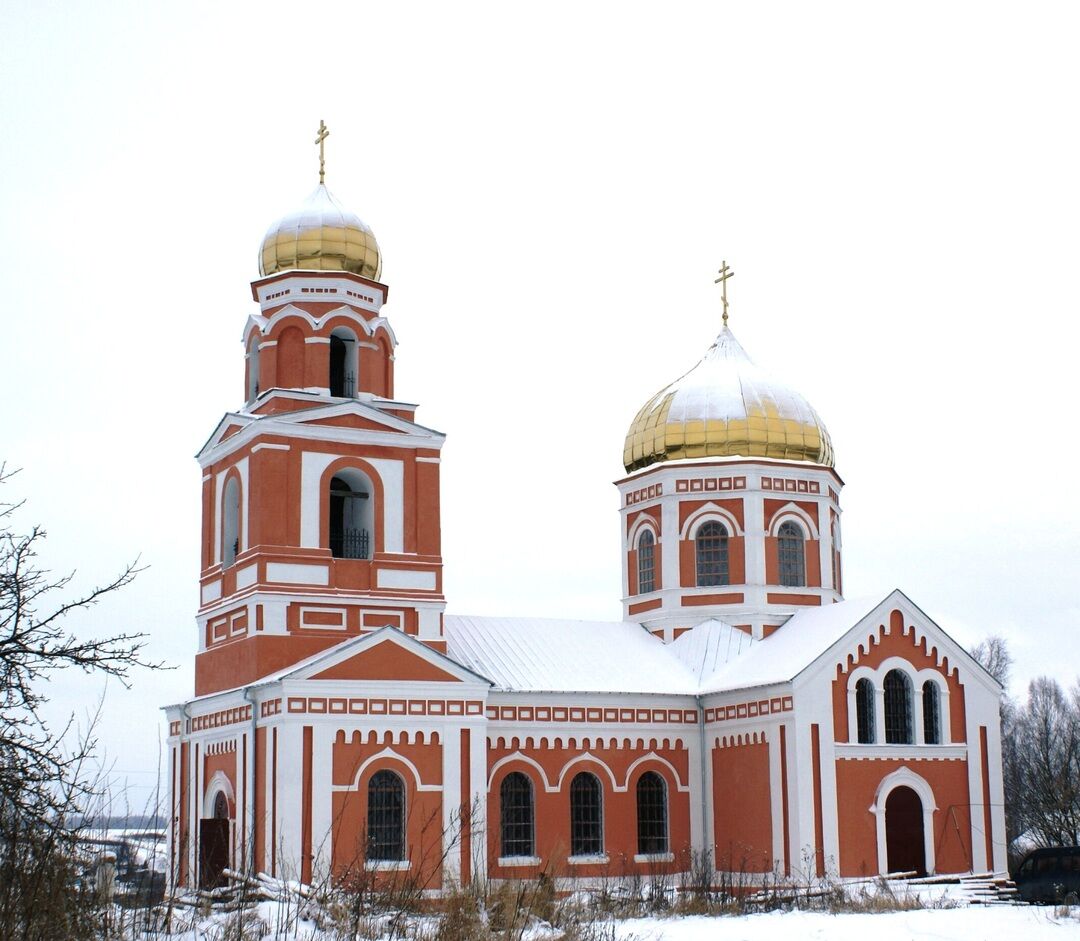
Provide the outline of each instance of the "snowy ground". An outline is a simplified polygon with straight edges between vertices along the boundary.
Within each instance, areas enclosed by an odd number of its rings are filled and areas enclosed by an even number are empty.
[[[918,896],[930,908],[896,912],[828,914],[819,912],[789,911],[744,915],[629,918],[595,922],[581,937],[595,941],[817,941],[1023,941],[1069,941],[1080,938],[1080,910],[1049,906],[971,904],[953,887],[923,887]],[[264,941],[333,941],[333,936],[295,919],[295,909],[286,914],[279,902],[263,902],[258,905],[258,914],[269,933],[263,935]],[[176,941],[198,941],[222,937],[222,915],[213,915],[199,923],[196,929],[169,936]],[[434,918],[417,918],[396,936],[404,939],[433,939],[437,933]],[[522,941],[554,941],[561,934],[542,923],[525,932]]]
[[[674,919],[635,919],[616,922],[614,941],[805,941],[820,939],[830,941],[956,941],[1066,941],[1080,937],[1080,915],[1077,911],[1067,914],[1049,907],[1007,906],[967,906],[962,908],[869,914],[828,914],[809,912],[788,912],[725,917],[686,917]]]

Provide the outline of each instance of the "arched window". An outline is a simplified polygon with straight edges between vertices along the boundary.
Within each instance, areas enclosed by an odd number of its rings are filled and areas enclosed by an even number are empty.
[[[655,563],[654,538],[651,530],[646,528],[642,530],[638,540],[638,593],[647,593],[655,590]]]
[[[645,772],[639,779],[636,788],[638,832],[638,854],[663,854],[668,852],[668,819],[666,785],[663,777],[654,771]]]
[[[259,337],[257,333],[250,338],[248,349],[247,364],[247,401],[252,402],[258,397],[259,391]]]
[[[912,692],[911,681],[903,671],[896,669],[888,671],[883,681],[885,724],[885,739],[887,744],[911,744],[913,740],[912,705]]]
[[[229,808],[229,802],[226,794],[222,791],[218,791],[214,801],[213,814],[213,819],[227,819],[230,817]]]
[[[698,528],[695,538],[696,570],[696,585],[701,586],[729,585],[728,531],[720,522],[708,521]]]
[[[780,525],[778,533],[779,581],[781,586],[790,587],[800,587],[806,585],[804,541],[805,537],[801,528],[795,523],[788,521]]]
[[[512,772],[503,779],[500,789],[500,807],[501,857],[532,857],[534,853],[534,807],[532,783],[526,775],[520,772]]]
[[[595,775],[588,772],[581,772],[573,778],[570,788],[571,829],[571,856],[594,856],[602,854],[604,848],[602,794],[601,784]]]
[[[924,729],[924,743],[929,744],[942,744],[941,723],[940,696],[938,685],[933,680],[928,680],[923,684],[922,691],[923,719]]]
[[[332,478],[329,487],[329,547],[334,558],[355,559],[368,559],[372,558],[374,513],[371,483],[363,473],[354,469],[346,469]]]
[[[340,397],[352,397],[356,396],[357,382],[356,368],[357,358],[357,347],[355,335],[343,328],[337,328],[331,333],[329,351],[329,387],[331,396]]]
[[[380,770],[372,776],[368,785],[367,840],[367,859],[373,861],[400,861],[405,859],[404,847],[405,811],[405,786],[400,776],[390,770]]]
[[[222,560],[223,566],[227,567],[232,565],[241,550],[240,541],[240,488],[238,479],[234,476],[229,478],[225,486],[223,496]]]
[[[875,732],[875,692],[873,684],[869,679],[862,678],[856,684],[857,742],[870,745],[876,741]]]

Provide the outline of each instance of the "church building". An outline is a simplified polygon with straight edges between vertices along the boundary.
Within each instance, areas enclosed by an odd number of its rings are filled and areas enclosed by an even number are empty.
[[[726,291],[724,329],[695,366],[640,407],[627,432],[618,489],[623,620],[608,622],[456,615],[447,612],[440,531],[442,433],[425,426],[395,387],[395,339],[379,247],[370,228],[332,196],[321,182],[301,208],[272,224],[263,241],[244,338],[243,405],[225,414],[197,456],[202,472],[201,568],[193,697],[168,708],[170,880],[176,886],[215,886],[227,868],[310,882],[373,872],[376,879],[410,879],[430,893],[477,878],[581,880],[638,875],[680,877],[705,865],[714,873],[862,876],[889,872],[952,873],[1006,869],[998,683],[904,593],[844,600],[839,476],[827,427],[802,395],[755,366],[727,326]]]

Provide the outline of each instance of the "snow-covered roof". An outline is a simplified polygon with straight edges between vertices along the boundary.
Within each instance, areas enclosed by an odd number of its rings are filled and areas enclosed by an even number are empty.
[[[752,645],[739,656],[727,659],[701,681],[701,692],[715,692],[760,686],[790,681],[809,666],[853,627],[883,602],[882,597],[868,597],[800,610],[768,637]]]
[[[765,639],[756,641],[743,631],[715,618],[701,623],[666,645],[636,623],[500,617],[446,616],[445,629],[449,657],[492,681],[496,690],[527,691],[682,694],[694,695],[789,682],[884,601],[880,596],[803,609]]]
[[[678,658],[674,656],[666,646],[637,623],[529,618],[446,616],[444,623],[449,657],[491,680],[497,689],[519,691],[697,694],[697,676]]]

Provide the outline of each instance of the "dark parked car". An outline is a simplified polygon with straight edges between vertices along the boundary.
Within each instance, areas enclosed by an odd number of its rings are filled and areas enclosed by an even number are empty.
[[[1067,902],[1074,904],[1080,902],[1080,846],[1036,849],[1027,855],[1018,869],[1014,880],[1020,897],[1024,901],[1054,903]]]

